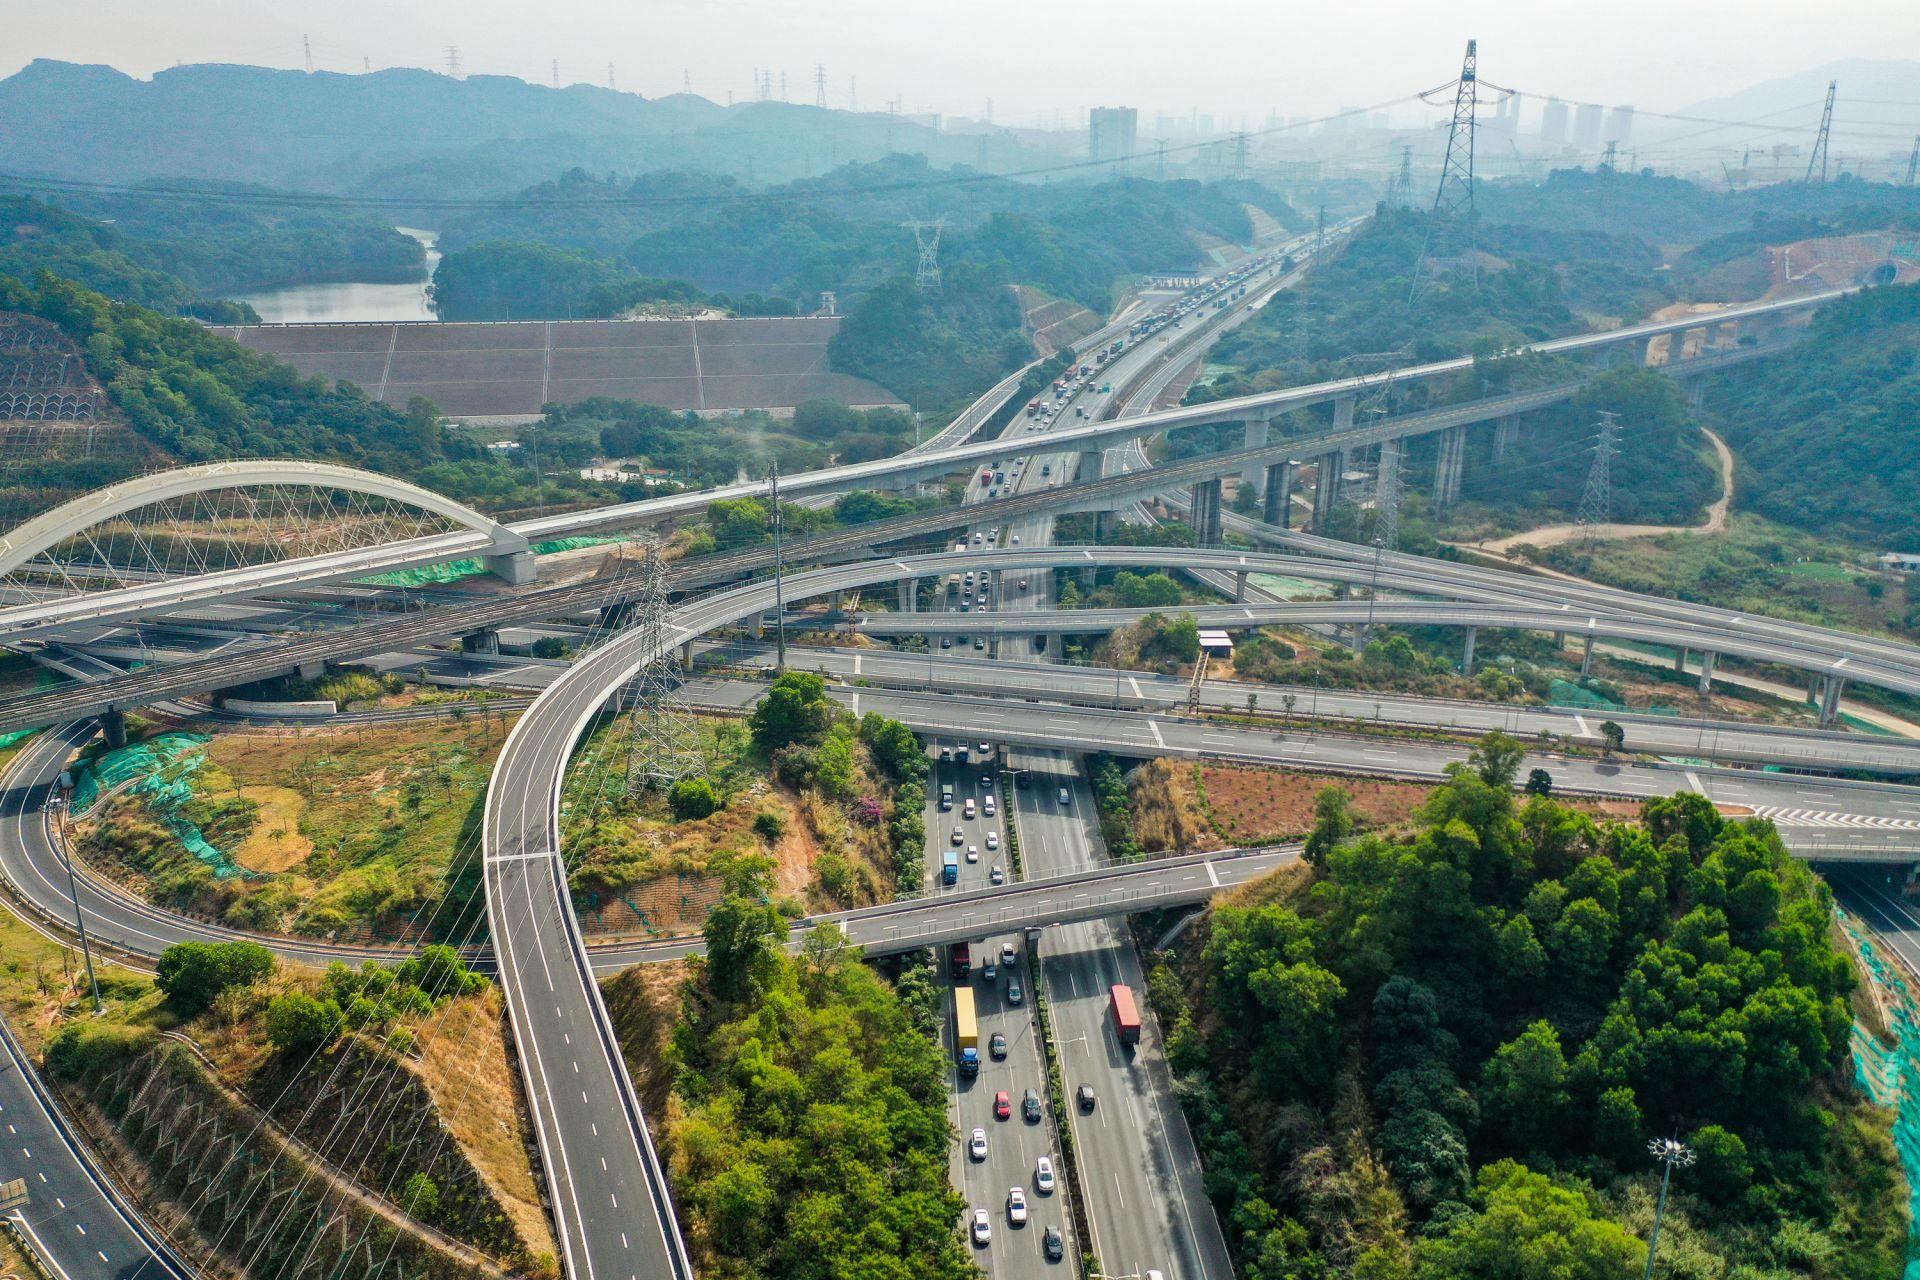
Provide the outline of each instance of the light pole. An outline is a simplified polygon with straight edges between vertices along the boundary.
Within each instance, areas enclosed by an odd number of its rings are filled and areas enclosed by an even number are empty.
[[[1675,1167],[1689,1167],[1694,1163],[1695,1153],[1675,1137],[1651,1140],[1648,1145],[1649,1155],[1663,1166],[1661,1183],[1643,1280],[1651,1280],[1671,1174]]]
[[[77,894],[77,881],[64,833],[64,816],[68,810],[66,796],[56,794],[48,798],[46,809],[54,827],[48,834],[61,857],[69,879],[70,896],[74,906],[77,931],[81,942],[88,978],[94,1015],[104,1014],[104,1007],[100,994],[90,949],[90,944]]]
[[[775,561],[776,671],[781,673],[786,667],[786,632],[784,620],[783,526],[780,506],[778,461],[776,457],[771,464],[770,483]]]

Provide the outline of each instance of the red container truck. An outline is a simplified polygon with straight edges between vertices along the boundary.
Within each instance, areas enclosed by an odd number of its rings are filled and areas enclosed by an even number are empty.
[[[1139,1043],[1141,1032],[1141,1023],[1132,991],[1126,985],[1116,984],[1110,988],[1110,1013],[1115,1032],[1121,1044],[1134,1047]]]

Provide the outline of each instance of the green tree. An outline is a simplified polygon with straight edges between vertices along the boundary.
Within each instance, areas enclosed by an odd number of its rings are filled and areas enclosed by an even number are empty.
[[[1568,1089],[1569,1072],[1558,1034],[1551,1023],[1541,1019],[1529,1025],[1521,1035],[1498,1048],[1482,1072],[1481,1091],[1483,1117],[1507,1148],[1523,1152],[1542,1149],[1560,1133],[1570,1101]]]
[[[777,676],[749,718],[750,731],[756,746],[769,754],[791,744],[817,742],[826,732],[837,714],[837,708],[827,696],[825,682],[821,676],[812,672],[786,671]]]
[[[400,1205],[408,1213],[418,1220],[431,1223],[438,1212],[441,1202],[441,1192],[436,1182],[425,1171],[416,1171],[407,1180],[402,1190]]]
[[[1696,1157],[1696,1166],[1688,1176],[1689,1184],[1711,1199],[1723,1205],[1734,1204],[1751,1184],[1753,1170],[1746,1144],[1739,1135],[1717,1125],[1707,1125],[1693,1131],[1686,1140]]]
[[[1625,748],[1625,729],[1613,720],[1604,720],[1598,728],[1602,740],[1603,754],[1609,756]]]
[[[297,991],[278,994],[268,1003],[264,1020],[265,1033],[270,1044],[281,1053],[296,1055],[317,1052],[330,1044],[343,1028],[344,1018],[340,1006],[332,999],[321,1000]]]
[[[669,807],[677,821],[699,820],[709,816],[722,807],[722,802],[708,779],[702,776],[679,779],[673,784],[668,793]]]
[[[274,974],[278,963],[272,953],[259,944],[241,941],[213,943],[191,942],[173,944],[164,950],[156,966],[156,983],[176,1012],[190,1017],[208,1008],[222,991],[256,983]]]
[[[1483,736],[1469,755],[1468,764],[1489,786],[1504,789],[1511,789],[1525,755],[1525,748],[1510,736],[1494,730]]]
[[[895,781],[924,777],[928,769],[925,749],[918,736],[903,723],[870,711],[860,719],[859,736],[868,749],[880,770]]]
[[[720,868],[728,888],[709,914],[703,931],[707,946],[706,972],[709,988],[721,999],[732,1003],[748,999],[758,990],[778,958],[778,943],[785,933],[784,920],[767,899],[771,886],[771,860],[742,857]]]
[[[1308,862],[1316,866],[1323,866],[1329,852],[1354,832],[1355,821],[1350,809],[1351,797],[1343,787],[1329,785],[1318,791],[1315,800],[1315,823],[1305,842],[1303,855]]]
[[[1414,1280],[1629,1280],[1640,1273],[1647,1253],[1643,1244],[1602,1214],[1589,1187],[1579,1182],[1558,1183],[1511,1160],[1501,1160],[1479,1171],[1469,1211],[1452,1217],[1443,1230],[1420,1240],[1415,1247]]]
[[[1545,797],[1551,795],[1553,788],[1553,779],[1551,773],[1543,768],[1535,768],[1530,771],[1525,788],[1527,794]]]

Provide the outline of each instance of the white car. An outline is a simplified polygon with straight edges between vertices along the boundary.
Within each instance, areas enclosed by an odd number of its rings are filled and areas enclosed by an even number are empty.
[[[1000,957],[1002,964],[1011,966],[1015,963],[1017,954],[1014,944],[1010,942],[1004,942],[1001,948]]]
[[[1020,545],[1021,541],[1020,536],[1016,533],[1011,535],[1011,545]]]
[[[1028,1218],[1028,1208],[1024,1190],[1016,1186],[1009,1190],[1006,1203],[1009,1222],[1016,1226],[1026,1225]]]
[[[1071,804],[1071,793],[1068,787],[1063,786],[1058,789],[1058,802],[1062,804]]]
[[[990,794],[984,797],[982,804],[983,815],[990,818],[996,816],[996,802],[995,797]]]
[[[996,864],[990,869],[990,884],[998,886],[1006,883],[1006,876],[1002,867]]]
[[[979,859],[979,851],[978,846],[968,844],[966,852],[966,861],[969,863],[977,863]],[[989,847],[993,847],[990,842]]]
[[[990,1242],[992,1233],[989,1212],[984,1209],[976,1209],[974,1213],[971,1232],[973,1241],[976,1246],[985,1246]]]
[[[999,836],[997,832],[991,831],[986,834],[986,848],[990,851],[997,851],[1000,846]],[[974,861],[978,859],[970,855],[969,861]]]
[[[970,1157],[976,1161],[983,1161],[987,1158],[988,1150],[987,1138],[985,1128],[975,1127],[971,1133],[968,1149]],[[1049,1181],[1052,1175],[1049,1171]]]
[[[1038,1192],[1043,1195],[1049,1195],[1054,1192],[1056,1184],[1054,1169],[1050,1157],[1042,1156],[1037,1161],[1035,1173],[1035,1185]],[[976,1129],[976,1134],[982,1132]]]

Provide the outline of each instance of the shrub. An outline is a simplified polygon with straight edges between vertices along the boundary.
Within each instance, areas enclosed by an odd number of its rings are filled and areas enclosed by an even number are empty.
[[[339,1033],[343,1024],[343,1015],[339,1005],[331,999],[320,1000],[300,992],[288,992],[276,996],[269,1002],[265,1017],[265,1030],[269,1043],[279,1052],[291,1054],[315,1052],[326,1047]]]
[[[186,942],[167,947],[157,964],[157,984],[166,995],[170,1007],[188,1018],[206,1010],[224,990],[251,985],[271,975],[277,966],[274,956],[265,947],[247,941],[218,943]]]
[[[705,777],[694,777],[679,780],[673,784],[668,796],[669,807],[678,821],[703,819],[723,806],[710,783]]]
[[[753,819],[752,828],[755,833],[771,842],[780,840],[786,832],[786,821],[779,813],[772,811],[760,811]]]

